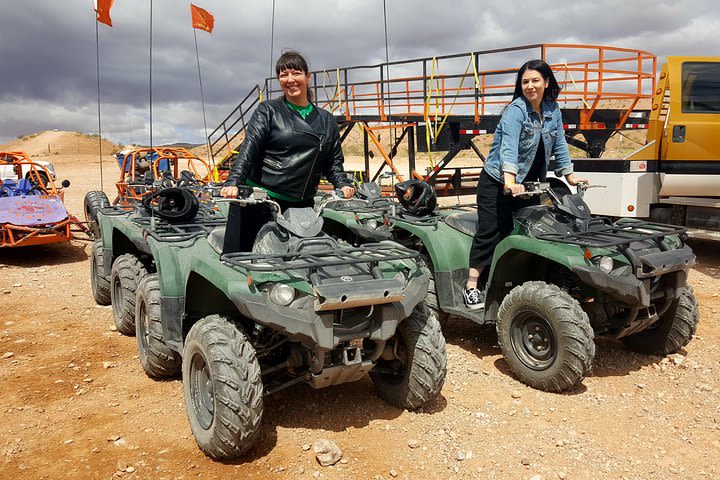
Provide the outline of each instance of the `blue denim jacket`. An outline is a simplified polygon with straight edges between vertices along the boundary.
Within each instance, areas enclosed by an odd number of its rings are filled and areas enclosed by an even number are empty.
[[[543,114],[543,122],[541,127],[538,114],[532,109],[531,104],[523,97],[518,97],[506,108],[496,129],[492,146],[484,166],[485,171],[492,177],[504,184],[503,172],[516,173],[516,182],[522,182],[530,169],[534,159],[542,136],[545,152],[546,166],[550,160],[553,155],[557,162],[556,176],[572,174],[573,169],[564,133],[561,112],[556,102],[543,100],[541,106]]]

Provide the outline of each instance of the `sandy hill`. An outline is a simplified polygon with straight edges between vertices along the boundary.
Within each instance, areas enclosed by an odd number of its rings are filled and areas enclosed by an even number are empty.
[[[24,151],[32,158],[38,157],[52,160],[54,156],[67,157],[69,161],[73,156],[86,155],[97,155],[99,150],[98,136],[94,134],[53,130],[48,130],[23,136],[4,144],[0,144],[0,150]],[[621,156],[637,148],[640,144],[644,143],[645,131],[624,132],[623,136],[617,135],[608,142],[605,157]],[[344,154],[348,157],[362,156],[363,148],[362,132],[356,126],[343,143]],[[401,134],[400,129],[395,133],[387,129],[378,131],[381,142],[386,152],[389,152],[395,136]],[[113,154],[126,147],[103,138],[102,143],[102,151],[104,156]],[[488,153],[492,139],[492,135],[482,135],[475,138],[474,142],[484,154]],[[207,148],[205,144],[188,149],[200,158],[207,158]],[[399,152],[399,159],[407,158],[407,140],[400,143]],[[475,154],[471,151],[461,152],[460,157],[475,158]],[[377,159],[382,158],[375,147],[370,141],[370,148]],[[584,153],[571,148],[572,157],[583,157]],[[439,152],[432,155],[437,160],[441,159],[443,155]],[[418,154],[419,161],[425,158],[427,154]],[[242,133],[235,142],[239,144],[243,138]],[[629,141],[622,142],[624,135]]]
[[[97,154],[99,149],[98,135],[94,134],[88,134],[80,132],[73,132],[53,130],[25,135],[0,146],[1,150],[24,151],[31,157],[80,154]],[[113,153],[121,149],[122,145],[117,145],[107,139],[103,139],[102,144],[103,153]]]

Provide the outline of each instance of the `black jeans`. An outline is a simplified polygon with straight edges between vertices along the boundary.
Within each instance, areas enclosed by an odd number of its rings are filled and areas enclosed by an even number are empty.
[[[504,184],[494,179],[483,170],[478,181],[477,197],[478,223],[476,232],[473,238],[469,259],[469,266],[473,268],[481,268],[490,265],[495,248],[500,241],[510,234],[513,228],[513,214],[519,209],[531,205],[537,204],[537,199],[533,198],[527,199],[518,198],[504,194]],[[480,280],[483,285],[488,274],[488,269],[484,269]]]

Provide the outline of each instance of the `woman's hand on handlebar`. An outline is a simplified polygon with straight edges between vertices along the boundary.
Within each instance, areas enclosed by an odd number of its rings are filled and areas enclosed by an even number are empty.
[[[510,184],[505,184],[505,189],[506,193],[510,193],[514,196],[519,195],[525,192],[525,188],[523,184],[519,183],[514,183]]]
[[[571,186],[576,186],[581,183],[585,185],[585,186],[589,185],[590,181],[584,178],[577,178],[574,174],[570,174],[566,176],[567,183],[568,182]]]
[[[342,193],[343,197],[346,199],[352,198],[356,191],[354,187],[350,186],[344,186],[339,189]]]
[[[237,198],[239,190],[237,186],[226,186],[221,189],[220,193],[223,198]]]

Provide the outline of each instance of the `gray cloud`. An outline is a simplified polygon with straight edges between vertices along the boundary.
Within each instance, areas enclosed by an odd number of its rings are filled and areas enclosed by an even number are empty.
[[[389,54],[392,61],[545,42],[599,44],[648,50],[662,59],[668,55],[717,55],[717,33],[720,27],[720,11],[715,0],[652,1],[648,0],[578,0],[570,3],[511,0],[503,2],[403,0],[387,0]],[[0,20],[0,55],[5,69],[0,78],[0,141],[42,129],[97,131],[97,96],[95,19],[91,0],[55,2],[25,0],[21,2],[5,2]],[[197,0],[196,4],[216,15],[215,31],[211,34],[197,31],[208,122],[211,129],[241,100],[254,84],[261,83],[270,71],[270,47],[271,1],[255,2],[220,0]],[[276,0],[274,47],[275,58],[285,48],[299,49],[309,58],[313,69],[375,64],[385,60],[382,0]],[[117,142],[149,142],[149,0],[117,0],[112,10],[113,29],[99,24],[99,32],[103,134]],[[189,1],[153,0],[153,137],[158,142],[203,141],[203,128],[193,32],[190,26]]]

